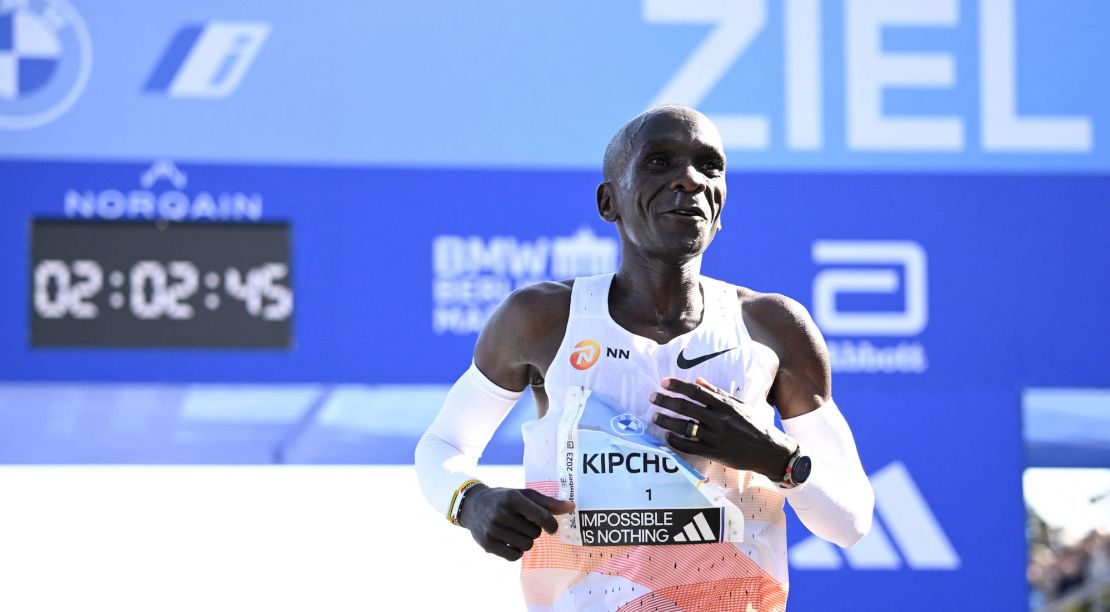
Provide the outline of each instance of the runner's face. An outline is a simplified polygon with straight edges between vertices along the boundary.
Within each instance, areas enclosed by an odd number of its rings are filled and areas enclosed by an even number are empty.
[[[724,153],[719,133],[710,121],[700,114],[676,112],[658,113],[648,118],[633,138],[628,164],[623,175],[613,190],[613,205],[626,241],[650,254],[667,259],[697,257],[707,248],[716,233],[726,194]]]

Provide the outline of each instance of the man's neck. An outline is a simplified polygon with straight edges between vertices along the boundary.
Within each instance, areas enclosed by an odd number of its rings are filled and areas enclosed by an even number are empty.
[[[626,251],[622,257],[619,269],[614,278],[608,301],[611,315],[618,323],[637,334],[665,341],[693,329],[700,322],[703,311],[703,298],[699,281],[702,260],[700,256],[683,262],[663,262],[656,259],[650,259]]]

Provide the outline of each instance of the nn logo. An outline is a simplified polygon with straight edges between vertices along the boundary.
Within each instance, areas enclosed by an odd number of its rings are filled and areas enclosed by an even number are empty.
[[[570,363],[575,369],[582,370],[588,369],[596,363],[601,354],[601,347],[595,340],[583,340],[575,345],[575,349],[570,356]],[[606,357],[611,358],[630,359],[630,350],[606,347]]]
[[[575,345],[575,349],[570,356],[570,363],[575,369],[582,370],[588,369],[594,365],[600,356],[600,346],[595,340],[583,340]]]
[[[204,24],[191,24],[179,29],[144,86],[145,91],[180,98],[222,98],[234,93],[269,34],[270,24],[263,22],[212,21]]]
[[[914,570],[956,570],[961,560],[902,462],[894,462],[871,476],[876,502],[875,512],[876,518],[868,535],[851,547],[838,552],[836,546],[813,535],[789,548],[789,562],[792,568],[815,570],[830,570],[843,568],[845,559],[849,568],[861,570],[896,570],[905,565]]]

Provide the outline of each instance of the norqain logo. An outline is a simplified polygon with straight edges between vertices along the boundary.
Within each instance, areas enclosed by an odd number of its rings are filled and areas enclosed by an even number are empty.
[[[260,221],[263,215],[263,198],[261,194],[231,191],[186,190],[189,183],[188,175],[171,160],[157,160],[139,176],[138,185],[127,188],[87,189],[68,189],[64,196],[64,213],[67,218],[129,219],[181,221],[204,220],[237,221]]]
[[[918,243],[910,241],[841,241],[817,240],[812,247],[813,262],[824,265],[839,264],[819,271],[813,281],[813,313],[816,322],[826,336],[853,336],[866,338],[915,337],[924,330],[928,321],[927,257],[924,250]],[[833,371],[897,373],[922,373],[928,368],[924,345],[915,340],[901,340],[896,343],[872,341],[865,339],[829,339],[828,344]],[[840,307],[837,298],[851,294],[876,297],[897,295],[902,298],[900,308],[889,310],[847,310]]]

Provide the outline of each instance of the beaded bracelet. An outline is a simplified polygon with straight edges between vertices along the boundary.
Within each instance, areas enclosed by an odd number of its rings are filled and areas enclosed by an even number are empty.
[[[476,479],[470,479],[461,484],[452,497],[451,503],[447,517],[447,520],[454,525],[459,525],[458,519],[458,515],[461,509],[463,499],[467,491],[481,482]]]

